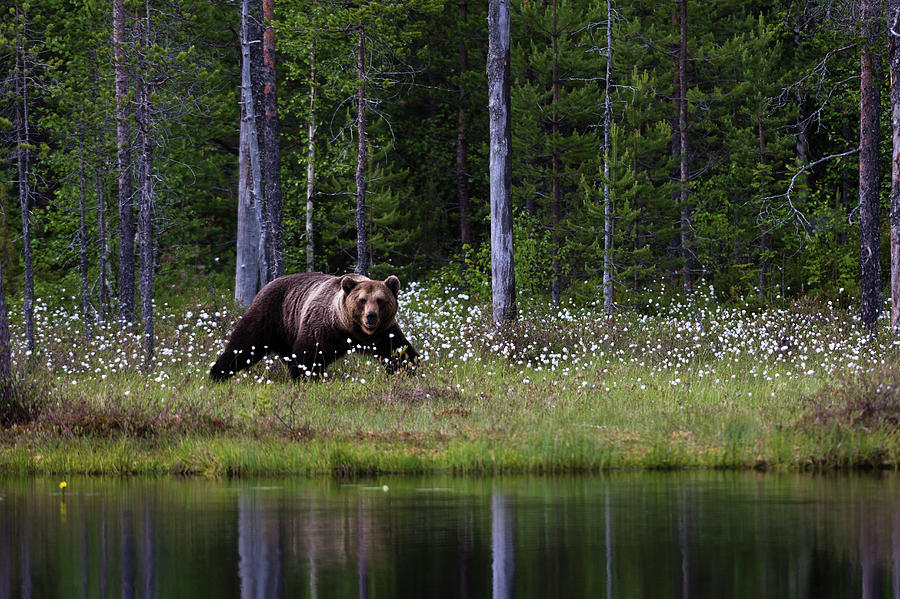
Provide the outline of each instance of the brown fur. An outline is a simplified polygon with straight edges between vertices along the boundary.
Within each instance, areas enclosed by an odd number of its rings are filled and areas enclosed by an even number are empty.
[[[393,275],[382,281],[376,281],[354,274],[338,277],[320,273],[301,273],[278,278],[267,285],[259,292],[242,318],[236,324],[223,352],[211,369],[210,376],[216,380],[225,380],[271,353],[276,354],[288,364],[291,375],[295,379],[305,375],[321,375],[332,361],[356,348],[379,357],[391,373],[404,366],[412,368],[418,355],[404,336],[395,320],[399,280]]]

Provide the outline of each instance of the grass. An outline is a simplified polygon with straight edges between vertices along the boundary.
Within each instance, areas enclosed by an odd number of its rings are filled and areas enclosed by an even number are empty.
[[[262,363],[227,384],[211,384],[206,375],[236,317],[219,298],[177,309],[157,306],[157,358],[154,370],[142,372],[140,334],[115,325],[95,326],[93,338],[85,344],[83,324],[71,309],[39,305],[37,352],[32,362],[19,360],[12,403],[0,408],[0,473],[62,473],[114,474],[155,473],[227,476],[292,473],[305,474],[559,472],[635,468],[662,469],[694,467],[780,469],[895,468],[900,464],[900,379],[896,346],[886,330],[873,338],[861,332],[853,316],[830,305],[799,304],[789,309],[758,312],[719,306],[711,295],[699,295],[697,308],[659,301],[646,315],[631,309],[606,318],[596,303],[569,303],[557,308],[523,302],[521,322],[498,332],[490,323],[489,309],[450,289],[414,285],[401,295],[401,324],[424,358],[415,376],[388,376],[370,359],[354,355],[336,363],[325,380],[291,381],[280,363]],[[14,326],[15,342],[21,348],[21,330]]]

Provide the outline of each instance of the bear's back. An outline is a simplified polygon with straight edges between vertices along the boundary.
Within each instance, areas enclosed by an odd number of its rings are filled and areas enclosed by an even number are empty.
[[[283,276],[270,283],[263,291],[272,286],[272,296],[279,298],[275,301],[279,306],[284,326],[291,334],[295,335],[305,328],[322,326],[333,322],[332,312],[333,306],[341,291],[340,278],[319,272],[309,272]]]

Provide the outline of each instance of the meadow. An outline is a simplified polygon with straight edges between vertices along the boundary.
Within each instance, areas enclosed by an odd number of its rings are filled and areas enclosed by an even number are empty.
[[[166,473],[218,476],[304,474],[576,472],[631,468],[734,468],[823,470],[861,468],[896,468],[900,463],[900,366],[896,340],[885,327],[872,336],[862,330],[854,313],[831,302],[804,300],[758,311],[745,304],[722,306],[712,289],[699,290],[692,302],[658,296],[604,316],[601,297],[566,301],[558,307],[519,296],[520,321],[499,331],[491,323],[490,306],[440,284],[412,283],[401,290],[399,321],[422,358],[414,375],[387,375],[372,358],[353,354],[335,364],[323,380],[291,381],[283,364],[269,359],[224,384],[211,383],[206,375],[237,318],[227,295],[209,295],[201,301],[157,304],[157,357],[153,369],[142,371],[141,334],[112,322],[93,325],[90,339],[72,300],[36,306],[37,354],[25,356],[20,322],[13,323],[17,380],[11,403],[0,409],[0,473],[78,473],[101,474]]]

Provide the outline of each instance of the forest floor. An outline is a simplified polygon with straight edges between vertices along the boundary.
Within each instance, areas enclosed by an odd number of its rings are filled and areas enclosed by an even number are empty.
[[[711,295],[700,294],[692,305],[655,299],[605,317],[599,299],[556,307],[520,300],[520,322],[499,332],[491,325],[489,308],[452,289],[413,285],[401,294],[400,324],[423,358],[417,374],[388,376],[374,360],[355,355],[335,363],[325,380],[291,381],[280,362],[261,363],[225,384],[212,384],[206,376],[237,316],[223,297],[188,305],[158,305],[156,363],[150,372],[142,371],[141,335],[112,324],[95,327],[87,343],[83,321],[71,308],[38,305],[36,353],[25,375],[22,363],[12,403],[0,409],[0,474],[77,473],[102,474],[163,473],[227,476],[274,474],[470,473],[594,471],[625,468],[740,468],[774,469],[897,468],[900,464],[900,362],[897,345],[886,330],[870,338],[848,312],[829,303],[799,302],[782,309],[753,310],[719,305]],[[18,350],[22,334],[18,325],[13,325]]]

